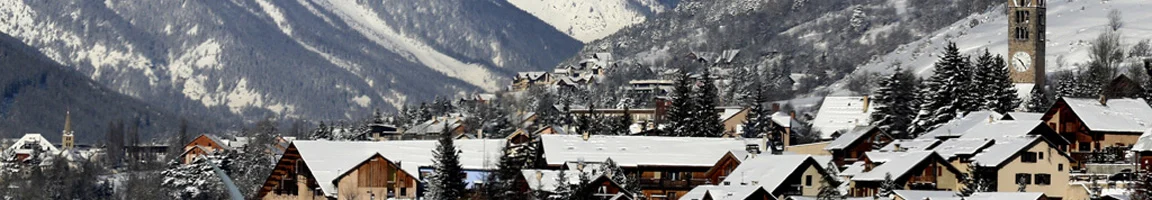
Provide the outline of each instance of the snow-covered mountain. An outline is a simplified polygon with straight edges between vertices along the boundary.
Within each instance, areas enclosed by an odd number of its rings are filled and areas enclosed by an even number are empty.
[[[0,31],[11,35],[43,52],[49,57],[80,72],[117,91],[178,112],[211,113],[215,116],[242,115],[247,119],[267,116],[306,117],[313,119],[344,119],[366,114],[373,108],[389,109],[410,101],[480,90],[494,90],[505,84],[505,77],[515,71],[537,70],[553,66],[580,48],[582,43],[503,0],[396,0],[374,1],[342,0],[230,0],[226,1],[84,0],[0,0]]]
[[[627,26],[643,22],[654,15],[674,8],[678,0],[550,0],[506,0],[510,3],[532,14],[553,26],[557,29],[581,41],[590,42],[607,36]]]
[[[198,131],[197,127],[213,126],[216,121],[210,118],[196,118],[196,116],[180,116],[111,90],[68,67],[56,63],[36,50],[5,34],[0,33],[0,89],[0,137],[9,138],[18,137],[26,133],[40,133],[51,141],[59,142],[67,114],[71,115],[71,125],[80,144],[91,144],[102,138],[109,129],[109,124],[115,121],[123,122],[126,126],[137,127],[142,138],[149,138],[154,135],[167,132],[175,132],[179,126],[181,118],[188,119],[193,132]]]
[[[1107,15],[1113,9],[1121,11],[1124,26],[1118,30],[1122,35],[1122,43],[1128,47],[1141,40],[1152,38],[1152,15],[1147,14],[1152,8],[1152,4],[1145,0],[1112,0],[1108,1],[1086,0],[1072,0],[1068,1],[1050,1],[1047,10],[1047,52],[1045,59],[1048,72],[1064,71],[1076,69],[1078,64],[1083,64],[1089,61],[1088,51],[1092,41],[1103,32],[1109,29]],[[871,72],[890,73],[896,63],[905,68],[911,68],[918,74],[925,77],[932,74],[933,65],[938,59],[940,53],[949,41],[956,42],[962,53],[975,54],[986,49],[993,54],[1007,55],[1008,47],[1008,20],[1005,7],[1001,6],[983,13],[972,15],[949,26],[934,32],[930,36],[901,46],[893,52],[877,57],[861,67],[856,73]],[[1061,68],[1060,62],[1064,63]]]

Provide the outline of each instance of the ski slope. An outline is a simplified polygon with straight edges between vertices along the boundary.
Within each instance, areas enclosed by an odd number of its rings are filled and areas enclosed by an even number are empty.
[[[1076,69],[1078,64],[1087,63],[1089,59],[1088,51],[1092,40],[1108,29],[1108,14],[1113,8],[1121,11],[1124,25],[1119,31],[1122,35],[1122,41],[1126,51],[1134,44],[1140,40],[1152,38],[1152,5],[1152,1],[1142,0],[1113,0],[1107,1],[1092,0],[1050,1],[1047,10],[1047,50],[1045,58],[1048,73]],[[963,54],[973,54],[980,53],[986,49],[992,53],[1007,56],[1008,46],[1008,20],[1005,7],[1001,6],[984,13],[971,16],[952,25],[932,33],[929,37],[901,46],[894,52],[878,57],[859,67],[855,73],[878,72],[885,74],[891,73],[896,63],[905,68],[910,68],[922,78],[932,75],[933,66],[943,48],[951,41],[955,42]],[[844,88],[843,80],[832,88]],[[1059,58],[1066,64],[1062,67],[1058,65]],[[974,20],[979,25],[972,26]]]

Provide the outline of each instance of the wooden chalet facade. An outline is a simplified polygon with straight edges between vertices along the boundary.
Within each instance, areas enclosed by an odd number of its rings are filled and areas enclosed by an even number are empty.
[[[1139,120],[1147,120],[1152,119],[1152,109],[1143,99],[1094,99],[1060,98],[1044,115],[1041,120],[1050,127],[1070,142],[1066,150],[1077,162],[1073,165],[1078,168],[1087,162],[1092,162],[1088,159],[1093,154],[1102,152],[1112,147],[1123,149],[1131,147],[1145,130],[1152,127],[1152,123]]]
[[[893,137],[886,133],[881,129],[875,126],[866,126],[864,127],[858,127],[842,135],[825,147],[833,157],[833,162],[838,166],[843,166],[857,161],[864,157],[865,153],[871,151],[877,147],[886,145],[893,140]]]
[[[888,156],[888,160],[882,164],[871,161],[872,157],[865,157],[865,172],[850,179],[850,188],[848,196],[857,197],[871,197],[877,194],[887,175],[903,189],[920,190],[933,190],[954,191],[960,189],[961,185],[958,178],[962,173],[937,153],[929,151],[921,151],[919,152],[903,152],[898,155]]]
[[[229,146],[226,141],[214,135],[202,134],[192,140],[184,146],[181,158],[181,163],[186,164],[193,162],[197,157],[214,155],[226,151],[233,150],[233,147]]]
[[[515,91],[523,91],[533,86],[542,86],[553,85],[556,81],[550,73],[546,72],[521,72],[516,75],[513,79],[511,89]]]

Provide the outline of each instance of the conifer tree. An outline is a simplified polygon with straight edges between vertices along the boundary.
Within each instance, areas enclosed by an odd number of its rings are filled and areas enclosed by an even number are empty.
[[[935,74],[931,76],[922,92],[923,101],[921,105],[918,115],[909,132],[915,135],[934,129],[957,117],[958,112],[965,111],[962,107],[967,106],[974,105],[974,103],[968,101],[970,96],[967,87],[971,87],[969,76],[966,75],[969,63],[967,57],[960,55],[959,50],[954,43],[950,43],[945,49],[940,59],[935,65]]]
[[[820,181],[819,191],[817,195],[817,200],[838,200],[843,199],[844,195],[840,193],[838,187],[842,184],[838,178],[836,166],[834,162],[829,162],[826,166],[824,170],[826,174]]]
[[[549,199],[552,200],[568,200],[572,198],[574,193],[572,185],[571,185],[566,173],[565,170],[559,170],[557,174],[555,187],[552,194]]]
[[[975,66],[973,76],[973,85],[969,88],[973,91],[977,91],[973,94],[980,96],[980,105],[978,110],[990,110],[1002,113],[1014,110],[1018,105],[1017,95],[1016,90],[1009,75],[1009,71],[1005,62],[1002,57],[998,55],[994,57],[986,50],[983,54],[979,56],[975,62]]]
[[[696,105],[698,119],[694,121],[698,123],[699,131],[692,135],[696,137],[720,137],[723,133],[724,127],[719,118],[720,114],[715,108],[718,106],[718,93],[714,83],[714,80],[709,70],[705,69],[701,77],[700,92],[697,93],[698,97],[695,98],[698,103]]]
[[[742,137],[747,138],[754,138],[763,133],[761,129],[769,125],[763,121],[762,115],[771,116],[763,105],[766,101],[764,92],[762,88],[758,87],[754,95],[754,99],[743,124],[743,132]]]
[[[916,88],[918,84],[915,77],[912,72],[898,67],[895,73],[880,81],[880,88],[875,92],[873,100],[876,106],[874,111],[871,116],[875,125],[880,128],[888,131],[897,138],[908,139],[912,137],[906,133],[908,128],[916,114]]]
[[[434,171],[429,179],[428,190],[426,196],[430,199],[456,199],[463,198],[465,194],[465,176],[459,158],[459,152],[454,144],[454,140],[446,125],[441,133],[436,147],[433,151],[434,161],[433,165]]]
[[[629,177],[627,173],[615,162],[609,157],[602,166],[601,171],[613,181],[620,185],[623,191],[627,191],[633,194],[640,194],[640,189],[638,184],[633,177]]]
[[[1036,86],[1031,89],[1030,96],[1026,105],[1025,106],[1025,111],[1030,112],[1045,112],[1049,109],[1051,105],[1051,101],[1040,86]]]
[[[979,192],[992,192],[993,188],[991,186],[993,177],[988,177],[988,174],[985,168],[980,167],[976,162],[968,163],[968,169],[967,173],[962,175],[961,180],[964,184],[964,188],[961,188],[960,195],[965,197],[969,196],[974,193]]]
[[[693,97],[694,96],[691,87],[692,82],[685,69],[681,69],[675,83],[671,105],[668,112],[667,117],[669,124],[666,131],[666,134],[672,136],[687,136],[691,130],[691,125],[694,124],[693,119],[695,108]]]
[[[881,183],[881,185],[877,194],[878,196],[882,198],[887,198],[892,196],[894,190],[897,190],[901,188],[893,179],[890,173],[886,173],[884,179]]]
[[[509,153],[511,147],[506,145],[497,164],[497,169],[493,175],[489,176],[488,187],[486,188],[492,199],[523,200],[529,199],[527,194],[518,194],[514,184],[516,180],[521,174],[522,165],[520,163],[524,162],[516,159],[518,158]]]
[[[612,134],[621,135],[629,135],[631,132],[630,128],[633,120],[629,106],[624,106],[622,116],[615,118],[612,129]]]

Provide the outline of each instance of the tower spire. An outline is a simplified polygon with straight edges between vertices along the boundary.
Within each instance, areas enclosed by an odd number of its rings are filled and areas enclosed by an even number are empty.
[[[66,150],[74,148],[75,144],[74,141],[74,133],[71,126],[70,108],[66,113],[65,125],[64,129],[62,133],[62,141],[61,145],[62,149]]]

